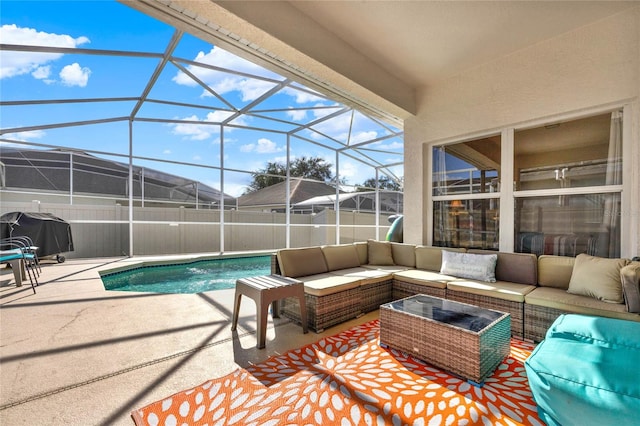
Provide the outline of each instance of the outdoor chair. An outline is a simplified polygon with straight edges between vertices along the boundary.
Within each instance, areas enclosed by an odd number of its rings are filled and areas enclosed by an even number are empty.
[[[30,252],[30,249],[23,240],[15,240],[10,238],[0,240],[0,263],[9,264],[13,270],[14,277],[17,285],[22,283],[22,272],[25,271],[30,281],[34,295],[36,292],[35,288],[38,284],[37,278],[38,274],[36,263],[36,255]]]
[[[31,238],[27,236],[14,236],[7,239],[23,245],[24,250],[29,254],[33,254],[36,269],[34,269],[38,272],[38,276],[42,272],[38,256],[37,257],[37,252],[39,248],[38,246],[34,246],[34,244]]]

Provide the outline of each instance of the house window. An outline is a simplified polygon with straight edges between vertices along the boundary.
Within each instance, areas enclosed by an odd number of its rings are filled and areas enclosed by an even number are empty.
[[[514,180],[517,191],[602,186],[622,183],[622,112],[615,112],[567,122],[557,123],[531,129],[516,131],[514,135]]]
[[[483,199],[463,200],[458,199],[451,201],[434,201],[434,246],[449,247],[459,247],[498,250],[499,244],[499,199]]]
[[[620,257],[620,208],[622,184],[622,111],[614,111],[606,114],[514,132],[515,232],[515,252],[571,256],[583,253],[604,257]]]
[[[432,191],[434,198],[433,244],[437,246],[488,249],[498,250],[499,220],[499,181],[501,150],[501,142],[499,135],[447,145],[433,147],[433,181]]]
[[[499,135],[432,147],[433,245],[440,246],[507,250],[499,246],[500,224],[507,231],[502,234],[510,240],[513,229],[513,250],[517,252],[571,256],[584,253],[602,257],[621,257],[621,205],[623,182],[622,170],[623,162],[623,110],[616,110],[583,118],[515,130],[505,143]],[[508,176],[503,176],[500,159],[513,148],[513,167],[508,167]],[[500,222],[500,204],[514,210],[502,213],[514,216]],[[510,185],[501,191],[501,185]]]

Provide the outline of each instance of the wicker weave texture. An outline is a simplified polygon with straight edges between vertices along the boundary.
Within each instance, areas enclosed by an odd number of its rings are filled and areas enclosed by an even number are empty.
[[[360,302],[360,293],[359,288],[355,288],[323,296],[316,296],[305,293],[305,301],[306,305],[308,326],[316,332],[321,332],[326,328],[336,325],[357,317],[361,315]],[[299,323],[301,322],[299,306],[299,302],[297,298],[285,298],[281,304],[281,311],[283,315]]]
[[[271,274],[276,275],[281,275],[281,273],[279,265],[276,254],[272,254],[270,255],[271,265]]]
[[[509,353],[510,337],[510,319],[507,313],[478,333],[466,330],[440,322],[380,306],[380,343],[407,353],[476,383],[482,383],[495,369]]]
[[[392,301],[393,291],[393,281],[391,280],[362,285],[359,287],[360,295],[359,294],[360,302],[360,308],[363,314],[369,312],[379,309],[380,305]]]
[[[447,291],[447,299],[477,306],[487,309],[510,313],[511,315],[511,332],[514,337],[524,337],[524,303],[500,299],[492,297],[457,291],[449,289]]]
[[[446,289],[436,288],[404,281],[394,278],[393,285],[393,296],[392,300],[397,300],[418,294],[422,294],[442,298],[446,298]]]
[[[524,331],[524,338],[538,343],[544,339],[547,331],[556,319],[562,314],[567,312],[558,309],[528,304],[525,304],[525,313],[526,319]]]

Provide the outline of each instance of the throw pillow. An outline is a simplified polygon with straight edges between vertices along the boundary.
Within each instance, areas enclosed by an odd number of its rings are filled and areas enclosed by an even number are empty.
[[[392,250],[391,243],[373,240],[368,240],[368,260],[369,264],[376,265],[394,265],[394,260],[392,254]]]
[[[454,252],[442,250],[442,263],[440,273],[447,275],[452,275],[457,277],[466,278],[489,282],[496,282],[495,275],[495,270],[497,262],[497,254],[490,254],[486,255],[465,253]]]
[[[391,242],[392,252],[392,256],[395,264],[399,265],[413,268],[416,266],[415,247],[414,245],[401,243],[397,243]]]
[[[583,253],[578,255],[575,260],[572,273],[567,292],[573,294],[587,296],[610,303],[624,303],[620,270],[627,264],[627,259],[613,259],[591,256]]]
[[[324,255],[328,270],[331,271],[359,267],[360,263],[357,250],[354,245],[348,244],[350,245],[336,245],[324,246],[321,248]]]
[[[621,269],[621,279],[624,298],[628,313],[629,312],[636,313],[640,313],[640,262],[632,262]]]

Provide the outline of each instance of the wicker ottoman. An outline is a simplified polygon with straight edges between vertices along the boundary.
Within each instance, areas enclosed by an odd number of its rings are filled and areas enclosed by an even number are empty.
[[[561,315],[549,329],[543,342],[539,344],[525,362],[525,367],[532,394],[537,405],[540,418],[548,425],[618,425],[637,424],[640,408],[640,322],[579,315]]]
[[[391,347],[412,355],[464,378],[476,385],[482,385],[484,381],[506,357],[510,350],[511,326],[509,314],[462,303],[425,295],[416,295],[380,306],[380,345]]]

